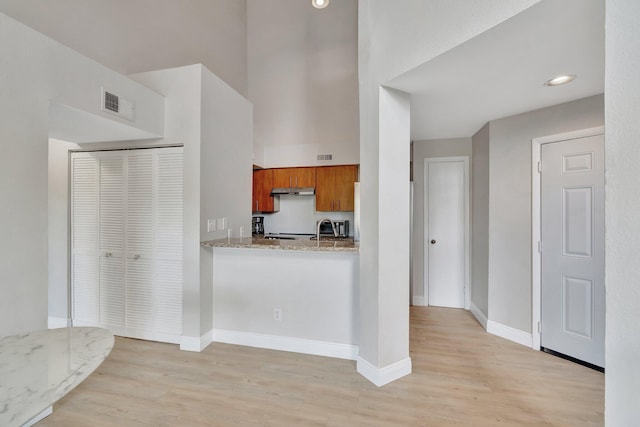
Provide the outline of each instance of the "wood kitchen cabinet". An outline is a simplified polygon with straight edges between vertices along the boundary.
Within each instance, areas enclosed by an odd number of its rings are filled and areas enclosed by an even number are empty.
[[[345,166],[334,166],[320,167],[316,168],[316,211],[354,211],[354,184],[357,180],[358,165],[347,165]]]
[[[270,195],[271,191],[274,186],[273,181],[274,169],[265,169],[261,170],[253,170],[253,187],[252,208],[252,212],[257,213],[264,213],[277,212],[279,209],[279,202],[274,197]]]
[[[278,188],[292,188],[315,187],[316,183],[316,167],[297,167],[295,168],[283,168],[273,169],[273,187]]]

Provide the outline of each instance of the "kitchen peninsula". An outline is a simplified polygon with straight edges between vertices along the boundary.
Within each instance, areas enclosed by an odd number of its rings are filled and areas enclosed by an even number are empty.
[[[272,240],[261,237],[247,237],[242,239],[234,238],[201,242],[204,248],[211,248],[213,260],[214,326],[213,341],[355,360],[358,354],[358,332],[357,328],[359,300],[359,244],[350,239],[292,240]]]

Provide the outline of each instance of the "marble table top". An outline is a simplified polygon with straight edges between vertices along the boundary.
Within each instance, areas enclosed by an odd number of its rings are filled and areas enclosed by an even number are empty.
[[[105,329],[89,327],[74,327],[39,331],[27,334],[7,337],[0,339],[0,427],[21,426],[57,401],[90,375],[108,356],[114,344],[113,334]]]

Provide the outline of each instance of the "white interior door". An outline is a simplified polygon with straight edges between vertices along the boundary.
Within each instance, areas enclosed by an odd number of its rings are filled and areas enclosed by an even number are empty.
[[[542,235],[541,340],[543,347],[604,368],[605,300],[604,273],[604,142],[602,134],[542,145],[542,173],[541,186],[542,196],[541,229]]]
[[[467,238],[468,158],[453,158],[449,159],[425,159],[425,291],[428,301],[428,305],[458,308],[465,308],[467,265]]]

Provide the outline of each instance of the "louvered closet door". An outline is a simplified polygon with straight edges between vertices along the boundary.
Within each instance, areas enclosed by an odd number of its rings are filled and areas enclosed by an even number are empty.
[[[155,269],[154,273],[155,301],[155,322],[158,339],[177,343],[182,330],[183,235],[183,148],[165,148],[156,151],[156,176],[155,213],[156,217],[155,226]]]
[[[134,337],[150,339],[154,329],[153,250],[154,244],[154,198],[153,189],[154,171],[153,150],[128,151],[125,162],[127,186],[126,199],[126,289],[125,293],[126,303],[125,322],[127,333]]]
[[[181,148],[154,149],[89,153],[73,153],[72,159],[72,292],[74,325],[105,326],[117,335],[179,343],[182,327],[183,223],[183,161]]]
[[[75,153],[71,158],[71,241],[71,271],[72,293],[72,316],[75,325],[90,324],[96,324],[99,320],[99,271],[98,248],[98,208],[99,204],[98,193],[99,184],[98,175],[98,155],[94,153]]]
[[[124,261],[125,257],[124,246],[125,225],[124,198],[125,179],[124,174],[124,157],[121,151],[100,153],[99,174],[100,181],[99,194],[99,235],[100,285],[100,323],[110,329],[115,333],[121,333],[124,326],[125,306],[125,278]]]

